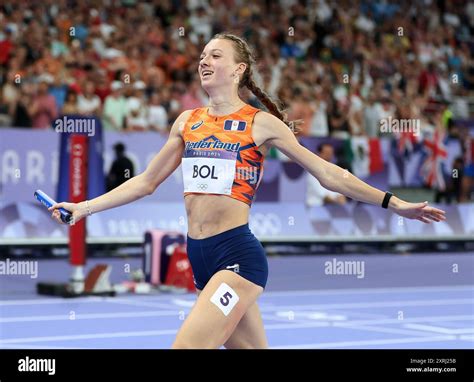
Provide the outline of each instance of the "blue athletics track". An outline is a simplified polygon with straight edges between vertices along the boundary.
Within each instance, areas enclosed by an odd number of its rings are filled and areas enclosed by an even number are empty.
[[[474,265],[472,253],[446,253],[403,254],[359,254],[331,256],[269,256],[270,275],[266,290],[259,300],[270,348],[294,349],[474,349]],[[115,297],[89,297],[68,299],[40,296],[36,294],[36,283],[40,281],[63,281],[69,270],[67,261],[56,259],[38,260],[38,272],[41,277],[3,275],[0,279],[0,349],[151,349],[170,348],[176,333],[195,301],[195,294],[163,291],[145,295],[120,294]],[[125,258],[107,259],[107,263],[112,266],[111,281],[117,283],[123,281],[123,267],[140,268],[139,258]],[[357,264],[353,274],[338,274],[334,267],[339,264]],[[99,259],[89,259],[87,269],[102,261]]]

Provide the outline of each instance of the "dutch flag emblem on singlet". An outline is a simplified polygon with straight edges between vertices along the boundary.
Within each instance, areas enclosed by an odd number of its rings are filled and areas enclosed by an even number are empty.
[[[246,128],[246,123],[245,121],[233,120],[226,120],[224,123],[224,130],[231,131],[244,131]]]

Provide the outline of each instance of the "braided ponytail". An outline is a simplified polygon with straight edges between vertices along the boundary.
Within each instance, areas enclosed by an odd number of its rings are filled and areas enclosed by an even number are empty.
[[[295,135],[301,130],[297,127],[304,122],[302,120],[288,121],[286,112],[279,107],[279,102],[272,100],[269,95],[256,84],[253,77],[253,67],[256,61],[254,56],[249,46],[245,40],[235,35],[227,33],[223,33],[214,35],[213,39],[224,39],[229,40],[234,44],[235,58],[236,62],[243,62],[247,64],[247,68],[243,74],[239,84],[239,88],[246,86],[267,109],[269,113],[278,118],[286,124]]]

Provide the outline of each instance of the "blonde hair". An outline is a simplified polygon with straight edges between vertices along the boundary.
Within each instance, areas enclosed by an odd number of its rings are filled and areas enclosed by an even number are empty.
[[[224,39],[232,42],[234,47],[234,58],[236,62],[244,62],[247,66],[239,83],[239,88],[246,86],[267,109],[270,113],[278,118],[282,121],[296,134],[301,130],[297,127],[304,122],[302,120],[288,121],[286,112],[279,106],[279,102],[271,99],[269,95],[256,84],[253,77],[253,68],[256,62],[254,54],[246,41],[242,38],[229,33],[221,33],[214,35],[213,39]]]

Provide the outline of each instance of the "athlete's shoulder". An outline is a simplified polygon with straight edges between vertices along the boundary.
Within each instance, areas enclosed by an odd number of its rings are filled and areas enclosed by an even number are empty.
[[[261,110],[257,108],[247,103],[246,103],[240,110],[235,113],[233,113],[237,115],[241,118],[245,118],[253,120],[255,115]]]
[[[187,122],[190,118],[194,110],[185,110],[176,118],[171,128],[170,134],[170,138],[172,136],[182,136],[184,129],[185,126]]]
[[[277,137],[286,136],[287,132],[290,131],[285,123],[277,117],[265,111],[260,111],[255,115],[253,127],[254,133],[254,140],[257,142],[265,142],[270,139],[276,138]]]
[[[282,127],[287,128],[284,122],[275,116],[268,112],[260,110],[261,111],[257,112],[254,118],[254,129],[267,130],[269,129],[282,128]]]
[[[186,123],[198,109],[191,109],[187,110],[184,110],[176,119],[174,123],[176,125],[182,125]]]
[[[184,110],[177,118],[176,120],[180,120],[180,121],[184,120],[188,120],[191,115],[196,112],[197,109],[187,109],[189,110]]]
[[[246,103],[243,108],[243,110],[251,112],[257,112],[262,110],[248,103]]]

